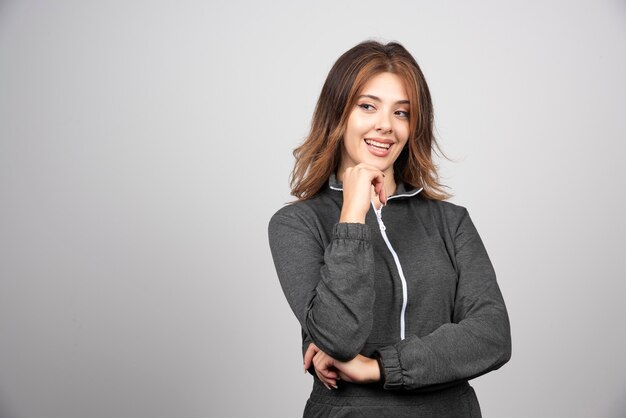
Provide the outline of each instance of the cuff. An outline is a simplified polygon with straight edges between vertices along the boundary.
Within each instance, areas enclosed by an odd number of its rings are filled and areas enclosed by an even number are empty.
[[[395,390],[402,389],[404,384],[403,379],[402,370],[398,353],[394,346],[386,346],[377,350],[376,355],[377,358],[381,367],[381,379],[384,383],[384,389],[391,390]]]
[[[338,223],[334,225],[333,236],[334,239],[350,239],[370,241],[371,237],[370,227],[368,225],[359,223]]]

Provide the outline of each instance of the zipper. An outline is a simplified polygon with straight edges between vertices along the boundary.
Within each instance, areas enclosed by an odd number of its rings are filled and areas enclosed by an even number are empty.
[[[382,219],[382,206],[377,210],[373,201],[372,206],[374,209],[381,233],[382,236],[388,248],[391,253],[397,268],[401,281],[402,287],[403,301],[400,316],[400,336],[401,340],[405,340],[405,315],[408,299],[408,293],[406,280],[397,254],[391,244],[386,233],[386,228]]]
[[[407,283],[397,254],[391,244],[386,233],[386,228],[382,219],[382,204],[380,209],[376,209],[373,200],[371,203],[376,215],[376,216],[382,236],[388,248],[391,253],[397,268],[401,281],[402,286],[403,300],[400,317],[400,336],[401,340],[405,340],[405,315],[408,299]],[[387,202],[393,199],[403,197],[411,197],[420,193],[424,188],[420,188],[411,192],[397,195],[390,196],[387,198]],[[343,187],[340,187],[329,185],[330,189],[343,192]]]

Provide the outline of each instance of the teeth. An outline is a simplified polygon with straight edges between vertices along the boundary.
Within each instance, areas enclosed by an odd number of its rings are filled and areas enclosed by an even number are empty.
[[[380,148],[389,149],[391,145],[392,144],[387,144],[378,142],[374,140],[368,139],[366,139],[365,142],[369,145],[375,146]]]

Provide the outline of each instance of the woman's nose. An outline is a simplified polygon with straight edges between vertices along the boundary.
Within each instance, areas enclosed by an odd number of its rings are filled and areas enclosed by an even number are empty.
[[[382,114],[377,122],[377,123],[375,128],[376,132],[383,134],[388,134],[392,132],[391,124],[388,116],[383,115]]]

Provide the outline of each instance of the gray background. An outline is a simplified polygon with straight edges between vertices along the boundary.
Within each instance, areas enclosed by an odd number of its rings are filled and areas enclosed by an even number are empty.
[[[312,379],[302,374],[299,327],[280,290],[267,245],[267,220],[289,197],[287,179],[293,163],[290,151],[305,137],[315,103],[328,69],[342,52],[366,38],[401,41],[416,57],[428,80],[434,99],[438,140],[454,162],[441,161],[442,174],[455,195],[453,202],[468,207],[492,258],[510,312],[513,334],[513,358],[508,365],[473,382],[486,417],[624,417],[626,413],[626,339],[623,321],[626,149],[626,4],[616,0],[562,1],[235,2],[217,1],[4,1],[0,2],[0,416],[4,418],[300,416]]]

